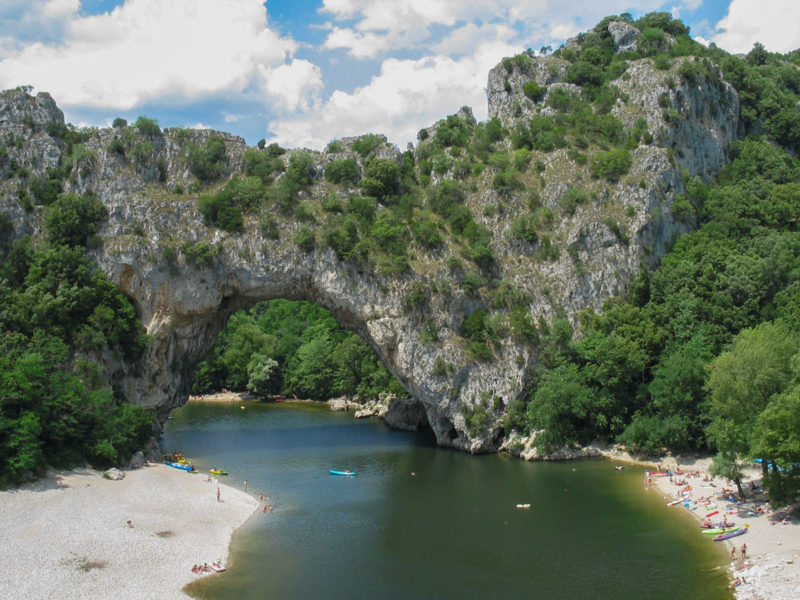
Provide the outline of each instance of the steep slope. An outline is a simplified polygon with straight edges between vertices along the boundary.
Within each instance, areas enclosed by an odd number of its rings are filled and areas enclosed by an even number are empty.
[[[78,131],[64,126],[62,113],[48,95],[15,90],[0,93],[0,177],[0,210],[14,229],[8,236],[40,235],[42,208],[59,191],[99,197],[109,216],[90,252],[94,261],[133,301],[151,339],[145,358],[133,365],[116,356],[104,356],[110,377],[131,402],[154,409],[160,421],[187,399],[193,371],[233,311],[272,298],[306,299],[330,310],[342,325],[360,333],[414,399],[422,404],[439,443],[473,452],[494,451],[502,441],[500,422],[506,408],[524,392],[527,370],[537,359],[537,327],[560,314],[577,324],[577,314],[623,292],[644,263],[654,266],[675,236],[692,228],[694,216],[674,203],[687,177],[707,178],[726,162],[727,147],[738,131],[738,97],[708,60],[682,56],[666,65],[629,53],[638,36],[612,19],[600,33],[617,44],[617,62],[625,67],[605,84],[580,75],[563,52],[546,58],[523,55],[506,59],[489,73],[487,92],[491,122],[476,124],[468,108],[420,132],[419,145],[405,154],[373,135],[332,142],[325,152],[248,147],[241,138],[215,132],[160,128],[147,120],[108,129]]]

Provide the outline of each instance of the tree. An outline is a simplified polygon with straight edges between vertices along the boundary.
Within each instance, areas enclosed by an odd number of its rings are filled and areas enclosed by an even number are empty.
[[[264,396],[279,392],[282,381],[282,374],[278,363],[274,359],[258,354],[254,354],[248,366],[248,377],[247,390],[259,396]]]
[[[800,490],[800,469],[795,468],[800,462],[800,386],[795,385],[785,392],[772,397],[766,409],[758,416],[751,438],[751,455],[762,458],[762,463],[771,467],[768,476],[763,479],[773,504],[778,505],[792,501]]]
[[[759,415],[766,409],[771,398],[785,389],[793,378],[792,359],[798,350],[798,336],[781,321],[763,323],[753,328],[744,330],[736,336],[731,350],[718,356],[712,363],[708,384],[710,396],[712,421],[708,429],[708,437],[718,448],[723,462],[730,465],[736,455],[753,457],[750,443]],[[739,486],[741,477],[733,478]]]

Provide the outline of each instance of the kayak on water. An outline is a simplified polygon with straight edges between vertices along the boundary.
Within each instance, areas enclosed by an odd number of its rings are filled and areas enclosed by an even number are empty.
[[[223,469],[210,469],[210,473],[215,475],[219,475],[224,476],[229,474]]]
[[[347,470],[341,470],[329,469],[329,473],[332,475],[350,476],[354,476],[357,474],[353,471]]]

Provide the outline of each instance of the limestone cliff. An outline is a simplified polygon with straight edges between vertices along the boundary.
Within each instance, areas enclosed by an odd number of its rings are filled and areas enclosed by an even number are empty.
[[[0,212],[9,215],[16,237],[40,232],[42,208],[22,201],[33,178],[43,176],[48,168],[65,167],[64,191],[96,194],[110,213],[101,233],[102,244],[90,251],[94,261],[131,298],[151,339],[145,359],[134,366],[108,356],[109,375],[132,402],[154,409],[161,422],[188,398],[194,364],[204,356],[232,312],[266,299],[306,299],[330,310],[342,325],[359,333],[425,412],[439,444],[474,452],[495,451],[503,441],[500,422],[506,407],[523,393],[527,369],[536,361],[536,345],[508,334],[491,344],[491,356],[474,358],[464,337],[464,318],[484,309],[499,331],[509,331],[510,308],[497,290],[516,297],[533,324],[563,313],[576,324],[579,310],[601,308],[605,300],[624,291],[643,263],[654,266],[675,236],[692,228],[692,219],[672,214],[674,196],[683,190],[683,176],[709,177],[725,163],[727,148],[738,128],[738,100],[733,88],[719,78],[684,79],[677,74],[684,57],[667,70],[657,70],[650,59],[632,60],[625,74],[614,82],[622,93],[610,109],[629,131],[645,122],[648,138],[631,151],[632,163],[627,175],[614,182],[591,177],[588,164],[578,162],[565,148],[531,154],[532,167],[521,175],[521,188],[501,193],[492,187],[493,169],[475,170],[465,201],[476,221],[491,232],[492,267],[485,274],[460,260],[459,242],[449,237],[435,250],[410,249],[409,271],[391,276],[341,260],[332,249],[320,244],[303,250],[292,240],[303,223],[265,207],[276,226],[269,236],[259,224],[260,215],[247,215],[241,231],[233,233],[203,224],[197,197],[215,188],[202,187],[187,163],[187,147],[205,145],[212,135],[222,135],[227,158],[220,182],[242,172],[246,142],[230,135],[180,129],[144,133],[118,128],[85,131],[79,148],[56,133],[64,117],[50,96],[15,90],[0,93],[0,143],[7,149],[0,157]],[[502,63],[489,72],[487,91],[490,114],[509,128],[532,115],[551,114],[546,95],[575,87],[562,81],[568,64],[557,56]],[[353,140],[342,140],[325,152],[311,152],[316,167],[315,184],[301,196],[320,221],[324,199],[356,193],[357,187],[334,186],[323,179],[324,167],[336,158],[353,157],[362,166],[365,158],[352,149]],[[528,212],[533,189],[549,217],[536,241],[523,241],[509,234],[516,219]],[[460,156],[450,147],[445,166],[431,174],[432,182],[459,177],[452,166]],[[371,154],[401,161],[401,151],[383,142]],[[209,261],[195,261],[187,249],[202,244],[214,251]],[[583,190],[583,201],[567,210],[562,201],[570,188]],[[531,79],[545,90],[545,97],[533,101],[522,89]],[[618,31],[622,44],[636,43],[629,31]],[[499,150],[511,148],[507,139],[498,143]],[[436,135],[433,127],[421,137]],[[472,118],[466,109],[461,120]]]

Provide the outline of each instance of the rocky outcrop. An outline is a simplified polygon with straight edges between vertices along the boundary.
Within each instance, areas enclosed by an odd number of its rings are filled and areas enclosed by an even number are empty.
[[[204,145],[211,135],[222,135],[228,158],[222,178],[241,172],[246,144],[238,137],[211,132],[169,129],[138,138],[138,151],[122,154],[114,150],[125,130],[104,129],[86,133],[81,152],[72,154],[66,191],[96,194],[108,209],[108,219],[101,232],[102,244],[90,250],[93,260],[133,302],[151,340],[144,360],[130,365],[117,356],[105,356],[109,376],[130,401],[152,409],[161,422],[188,398],[195,364],[204,356],[233,312],[276,297],[311,301],[331,311],[340,324],[360,334],[412,398],[392,403],[384,418],[401,427],[430,426],[439,444],[474,452],[494,451],[503,441],[501,422],[505,409],[523,393],[527,370],[536,360],[535,348],[507,334],[492,342],[491,357],[474,357],[462,334],[464,319],[488,306],[500,332],[509,319],[509,307],[466,285],[469,274],[459,265],[461,248],[450,239],[435,251],[413,253],[409,273],[388,277],[341,260],[323,245],[304,251],[291,240],[302,224],[272,212],[277,235],[265,233],[257,215],[248,217],[241,232],[231,233],[205,226],[197,205],[196,180],[186,161],[188,144]],[[629,129],[643,118],[653,139],[635,148],[629,173],[617,183],[591,179],[587,167],[575,165],[565,148],[537,156],[542,174],[531,171],[525,181],[536,182],[540,204],[550,210],[553,250],[542,260],[544,241],[522,242],[509,235],[514,220],[528,211],[529,191],[500,198],[492,186],[492,170],[479,175],[465,201],[477,222],[491,232],[492,274],[496,287],[514,294],[533,324],[562,313],[576,323],[579,310],[600,308],[607,299],[624,291],[644,261],[655,264],[674,237],[693,225],[670,212],[674,195],[684,189],[680,172],[705,177],[719,169],[737,129],[738,102],[730,86],[718,79],[682,80],[677,74],[678,63],[669,71],[659,71],[647,60],[631,62],[626,77],[615,82],[628,98],[618,100],[612,111]],[[46,93],[32,98],[24,90],[0,93],[0,139],[17,141],[7,144],[0,190],[0,212],[8,215],[16,237],[40,231],[41,209],[26,210],[18,200],[27,173],[35,176],[64,161],[67,144],[53,129],[63,125],[63,115]],[[503,62],[490,72],[487,90],[490,114],[511,129],[521,120],[550,109],[526,97],[522,87],[531,79],[544,87],[562,86],[568,63],[554,56]],[[313,153],[318,183],[303,198],[320,203],[333,191],[322,178],[323,166],[334,157],[353,156],[351,139],[324,153]],[[572,188],[584,189],[586,201],[569,212],[560,207],[565,194]],[[213,249],[213,257],[199,265],[185,249],[202,244]],[[401,160],[400,150],[383,142],[379,156]],[[664,112],[665,94],[672,112]]]
[[[608,31],[612,38],[617,52],[625,52],[635,50],[637,39],[640,34],[639,30],[628,23],[623,21],[612,21],[608,26]]]

